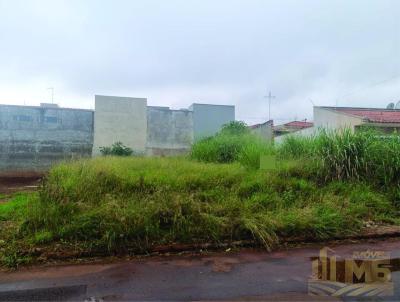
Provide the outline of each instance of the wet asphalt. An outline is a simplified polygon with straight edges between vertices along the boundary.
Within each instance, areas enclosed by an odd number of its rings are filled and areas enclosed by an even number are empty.
[[[148,257],[139,259],[117,261],[109,263],[82,264],[24,268],[14,272],[0,272],[0,301],[400,301],[400,239],[393,238],[384,240],[371,240],[362,242],[341,244],[335,243],[326,245],[320,244],[304,247],[268,252],[263,250],[243,249],[239,251],[198,254]],[[343,259],[351,257],[355,252],[366,251],[383,251],[390,255],[391,263],[391,282],[393,282],[393,295],[386,297],[375,296],[369,297],[352,297],[346,296],[334,297],[309,295],[308,282],[312,276],[311,262],[319,256],[320,249],[325,246],[329,247],[332,253]]]

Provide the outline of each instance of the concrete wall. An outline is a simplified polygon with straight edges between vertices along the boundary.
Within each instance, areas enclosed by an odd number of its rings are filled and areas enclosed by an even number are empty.
[[[355,129],[355,127],[364,123],[361,117],[354,117],[350,115],[343,113],[337,112],[331,109],[323,107],[319,107],[315,106],[313,109],[314,127],[307,128],[291,133],[283,135],[277,136],[274,138],[274,142],[278,144],[282,143],[286,137],[291,136],[300,136],[307,137],[318,134],[319,129],[323,128],[332,130],[337,129],[349,128],[353,130]]]
[[[310,128],[305,128],[294,132],[274,137],[274,142],[277,144],[279,144],[283,142],[288,136],[303,137],[310,137],[316,134],[316,128],[314,127],[308,127]]]
[[[252,133],[268,141],[272,141],[273,139],[273,130],[272,125],[268,123],[264,123],[264,124],[257,125],[257,127],[251,127],[250,129],[251,133]]]
[[[186,110],[171,110],[167,107],[157,107],[149,106],[147,109],[147,155],[173,155],[185,153],[189,151],[193,140],[193,112]]]
[[[220,105],[200,104],[194,103],[188,108],[193,111],[193,124],[194,140],[200,139],[200,138],[213,135],[221,129],[222,125],[230,122],[235,120],[235,107],[228,105]]]
[[[0,171],[6,171],[31,170],[36,171],[44,170],[56,162],[64,159],[89,156],[91,155],[93,139],[93,111],[89,110],[59,108],[55,107],[14,106],[13,105],[0,105]]]
[[[143,98],[135,98],[95,95],[95,102],[94,127],[94,134],[93,155],[100,155],[99,147],[109,146],[118,141],[138,152],[146,152],[147,126],[147,99]]]
[[[314,128],[339,129],[348,127],[353,130],[355,126],[363,124],[363,121],[361,117],[355,117],[347,114],[334,111],[334,110],[322,107],[314,107],[314,113],[313,111],[314,119]]]
[[[215,134],[225,124],[235,119],[235,106],[194,104],[187,110],[171,110],[167,107],[161,107],[147,106],[146,98],[135,98],[95,95],[95,111],[90,110],[59,108],[53,104],[44,104],[40,107],[28,106],[0,105],[0,171],[13,171],[44,170],[48,168],[54,163],[63,159],[100,155],[100,147],[109,146],[119,141],[136,151],[146,153],[150,155],[174,155],[188,152],[195,138],[199,138]]]

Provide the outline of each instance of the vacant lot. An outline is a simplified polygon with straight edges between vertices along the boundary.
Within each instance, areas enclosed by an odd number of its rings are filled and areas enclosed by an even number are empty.
[[[9,173],[0,173],[0,196],[4,196],[11,194],[15,192],[26,191],[31,191],[36,189],[40,183],[40,179],[45,175],[43,173],[31,172],[13,172]]]
[[[360,134],[322,135],[314,139],[290,139],[281,146],[275,147],[258,142],[253,145],[247,133],[231,134],[226,137],[210,138],[195,144],[191,158],[180,158],[105,157],[60,164],[52,169],[38,192],[27,194],[18,194],[8,203],[0,205],[0,257],[3,265],[14,266],[34,260],[43,261],[52,257],[74,257],[149,252],[155,246],[174,243],[230,242],[236,240],[253,240],[254,244],[269,248],[279,244],[279,239],[297,236],[307,239],[324,239],[358,232],[365,224],[399,224],[399,203],[398,166],[384,160],[394,161],[399,158],[382,156],[377,148],[390,148],[385,144],[395,144],[387,152],[398,152],[395,138],[386,139],[378,144],[376,136]],[[267,170],[256,169],[260,155],[276,156],[276,166]],[[224,141],[222,145],[215,143],[215,139]]]

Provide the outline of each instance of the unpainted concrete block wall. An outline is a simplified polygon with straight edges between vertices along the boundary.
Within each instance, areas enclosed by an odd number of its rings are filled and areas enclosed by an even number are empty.
[[[167,107],[147,106],[146,98],[135,98],[95,95],[95,111],[90,110],[59,108],[51,104],[39,107],[29,106],[0,105],[0,171],[31,171],[46,170],[53,164],[64,159],[84,157],[100,154],[100,147],[110,146],[114,143],[120,141],[137,152],[142,152],[148,155],[175,155],[189,152],[195,137],[200,138],[206,135],[212,135],[219,131],[222,125],[235,119],[234,106],[229,106],[198,104],[193,104],[189,110],[171,110]]]
[[[250,130],[253,134],[257,135],[263,139],[267,141],[272,141],[273,139],[273,129],[271,124],[265,123],[261,125],[258,125],[260,126],[254,128],[250,128]]]
[[[167,107],[157,107],[149,106],[147,109],[147,155],[173,155],[182,154],[188,152],[193,142],[193,112],[186,110],[171,110]]]
[[[89,110],[27,106],[0,105],[0,171],[28,171],[26,170],[38,171],[47,169],[52,163],[65,159],[91,156],[93,140],[93,111]]]
[[[138,152],[146,152],[147,126],[147,99],[141,98],[120,97],[96,95],[95,100],[94,129],[94,134],[93,155],[100,155],[100,147],[110,146],[116,142],[120,142]]]
[[[213,135],[220,130],[223,125],[230,122],[235,120],[235,106],[223,105],[200,104],[194,103],[188,108],[193,111],[193,123],[194,139],[195,141],[204,137]]]

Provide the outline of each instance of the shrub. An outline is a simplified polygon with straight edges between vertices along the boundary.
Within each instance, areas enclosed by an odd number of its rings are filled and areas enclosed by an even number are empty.
[[[221,130],[220,132],[221,134],[230,135],[243,135],[251,133],[247,125],[242,121],[232,121],[228,123],[223,125]]]
[[[100,147],[100,151],[102,155],[107,156],[109,155],[114,156],[129,156],[133,154],[133,150],[130,148],[126,146],[121,142],[116,142],[110,147]]]
[[[225,163],[238,162],[247,167],[259,169],[260,161],[260,156],[266,154],[273,153],[273,148],[271,144],[259,137],[250,133],[248,128],[245,123],[235,121],[228,124],[224,125],[220,132],[213,136],[202,139],[196,142],[192,147],[191,154],[191,158],[200,161],[206,162]]]

